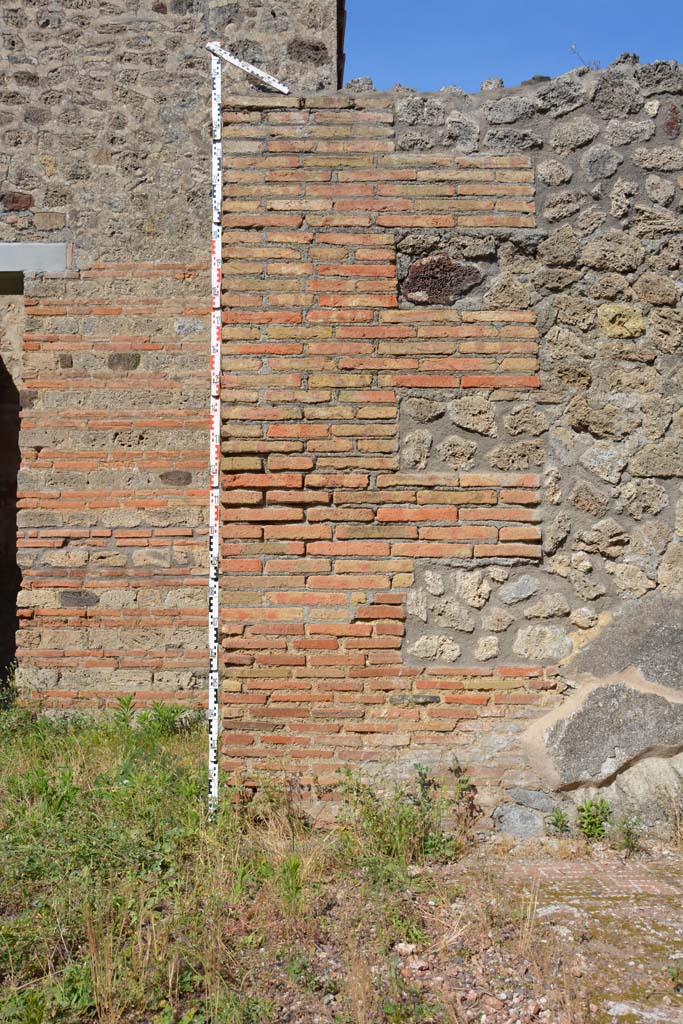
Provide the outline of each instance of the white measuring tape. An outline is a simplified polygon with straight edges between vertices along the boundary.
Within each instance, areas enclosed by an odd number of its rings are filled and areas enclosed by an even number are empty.
[[[211,246],[211,319],[210,364],[210,469],[209,548],[209,678],[208,682],[209,746],[209,814],[214,816],[218,803],[219,777],[220,695],[219,648],[219,571],[220,549],[220,447],[221,425],[220,397],[221,341],[222,330],[221,301],[222,232],[221,223],[222,171],[222,66],[219,57],[212,55],[211,63],[212,113],[212,223]]]
[[[219,43],[213,42],[206,46],[211,53],[212,154],[211,301],[210,384],[210,472],[209,495],[209,610],[208,633],[209,663],[208,698],[209,736],[209,815],[213,816],[218,806],[219,786],[220,697],[219,640],[220,493],[221,424],[221,356],[222,322],[221,286],[222,268],[222,237],[221,216],[223,179],[222,164],[222,59],[283,94],[290,93],[288,87],[276,79],[220,47]]]
[[[240,59],[230,52],[222,48],[217,40],[207,44],[207,48],[213,55],[222,59],[269,86],[284,94],[289,94],[290,90],[287,86],[274,77],[264,72],[253,65]]]

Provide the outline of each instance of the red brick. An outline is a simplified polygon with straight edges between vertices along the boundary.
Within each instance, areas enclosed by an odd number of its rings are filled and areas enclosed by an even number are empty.
[[[308,553],[313,554],[340,556],[360,555],[384,557],[390,555],[390,544],[386,542],[372,541],[356,541],[352,542],[313,542],[308,545]]]
[[[511,504],[528,505],[534,505],[540,503],[540,492],[533,490],[509,489],[505,489],[500,491],[500,498],[501,502],[507,502]]]
[[[466,508],[460,510],[460,518],[464,521],[481,521],[485,520],[496,521],[525,522],[539,522],[542,514],[538,510],[522,508],[498,507],[496,508],[476,508],[472,509]]]
[[[280,487],[286,487],[297,488],[302,487],[302,475],[298,473],[272,473],[268,474],[264,473],[259,474],[255,473],[229,474],[224,473],[221,480],[222,486],[226,488],[241,487],[273,488]]]
[[[469,693],[446,693],[443,699],[446,704],[475,705],[484,705],[489,703],[490,699],[490,695],[485,693],[481,694]]]
[[[274,424],[269,427],[268,432],[268,436],[274,438],[299,438],[303,439],[318,438],[324,438],[329,436],[329,427],[325,424]]]
[[[380,507],[377,511],[378,522],[395,522],[399,523],[428,522],[457,522],[460,517],[464,517],[469,510],[455,507],[411,508],[384,508]]]
[[[518,541],[541,541],[541,532],[539,528],[535,527],[501,527],[499,534],[499,538],[501,542]]]
[[[508,557],[537,558],[541,558],[541,550],[540,545],[525,544],[517,543],[501,543],[497,544],[487,544],[475,545],[474,552],[474,557]]]
[[[439,543],[438,542],[396,542],[393,547],[393,554],[397,556],[413,556],[419,558],[442,558],[453,557],[466,558],[472,556],[472,546],[468,544],[456,543]]]
[[[478,375],[463,375],[461,383],[462,388],[508,388],[515,389],[536,388],[540,387],[540,377],[536,375],[515,375],[502,374]]]
[[[386,589],[391,585],[387,576],[379,575],[352,575],[343,577],[329,576],[312,576],[308,578],[307,584],[311,589],[332,590],[365,590]]]
[[[337,637],[345,637],[349,636],[356,637],[370,635],[372,627],[368,625],[360,623],[351,623],[343,625],[325,624],[310,624],[307,631],[312,635],[329,635]]]

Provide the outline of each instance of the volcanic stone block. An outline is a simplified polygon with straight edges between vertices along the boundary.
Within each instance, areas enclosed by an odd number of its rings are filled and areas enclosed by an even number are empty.
[[[404,297],[409,301],[417,304],[450,305],[458,298],[468,293],[483,281],[483,274],[475,264],[452,259],[447,253],[436,253],[414,261],[403,283],[402,290]]]

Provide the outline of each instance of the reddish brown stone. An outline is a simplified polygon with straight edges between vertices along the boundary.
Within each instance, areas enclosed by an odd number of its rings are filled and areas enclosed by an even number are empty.
[[[2,200],[3,206],[6,211],[21,211],[30,209],[33,204],[33,196],[27,193],[13,192],[7,192],[2,195]]]
[[[403,296],[410,301],[419,304],[450,305],[459,297],[470,291],[482,281],[484,275],[474,263],[456,261],[445,252],[441,252],[418,259],[411,265],[402,287]]]
[[[287,48],[288,55],[291,59],[305,63],[319,64],[330,58],[326,46],[320,40],[307,40],[296,38],[290,41]]]
[[[680,110],[672,101],[665,109],[665,115],[663,123],[663,129],[666,135],[672,139],[678,138],[680,134],[682,119]]]

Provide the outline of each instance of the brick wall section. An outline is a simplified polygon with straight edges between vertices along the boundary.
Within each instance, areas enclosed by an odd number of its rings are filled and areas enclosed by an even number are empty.
[[[128,690],[141,699],[203,699],[206,668],[207,474],[208,274],[206,264],[99,264],[83,271],[32,282],[32,295],[27,295],[22,425],[23,463],[19,480],[19,554],[23,575],[18,646],[22,680],[52,706],[63,706],[81,698],[106,702]]]
[[[491,558],[535,562],[541,557],[536,473],[467,472],[445,473],[403,472],[399,465],[398,411],[405,389],[425,395],[445,390],[452,396],[475,393],[508,400],[539,389],[537,341],[534,311],[408,307],[398,299],[395,230],[409,228],[529,228],[535,226],[533,173],[527,156],[419,154],[395,152],[392,96],[232,99],[225,111],[223,409],[222,643],[225,663],[224,764],[230,769],[293,767],[329,782],[341,762],[417,761],[433,755],[446,761],[455,750],[469,758],[472,735],[512,728],[552,689],[552,674],[537,666],[447,667],[410,664],[402,652],[406,598],[418,560],[453,558],[488,564]],[[493,764],[482,752],[479,777],[498,781],[505,772],[504,758]]]
[[[5,456],[0,467],[0,498],[6,529],[0,536],[0,672],[12,654],[17,570],[15,529],[18,392],[24,388],[19,489],[19,563],[23,576],[18,647],[22,691],[39,692],[48,703],[64,706],[81,699],[104,701],[130,689],[142,699],[204,699],[206,667],[206,538],[208,423],[208,269],[210,238],[210,62],[205,43],[221,38],[238,54],[306,91],[337,88],[341,71],[338,26],[344,10],[343,0],[272,0],[267,4],[226,0],[81,0],[45,11],[23,3],[1,4],[0,103],[0,241],[5,242],[67,242],[71,272],[60,277],[26,276],[25,377],[8,339],[1,305],[0,420]],[[240,72],[226,67],[224,82],[248,91],[258,87]]]

